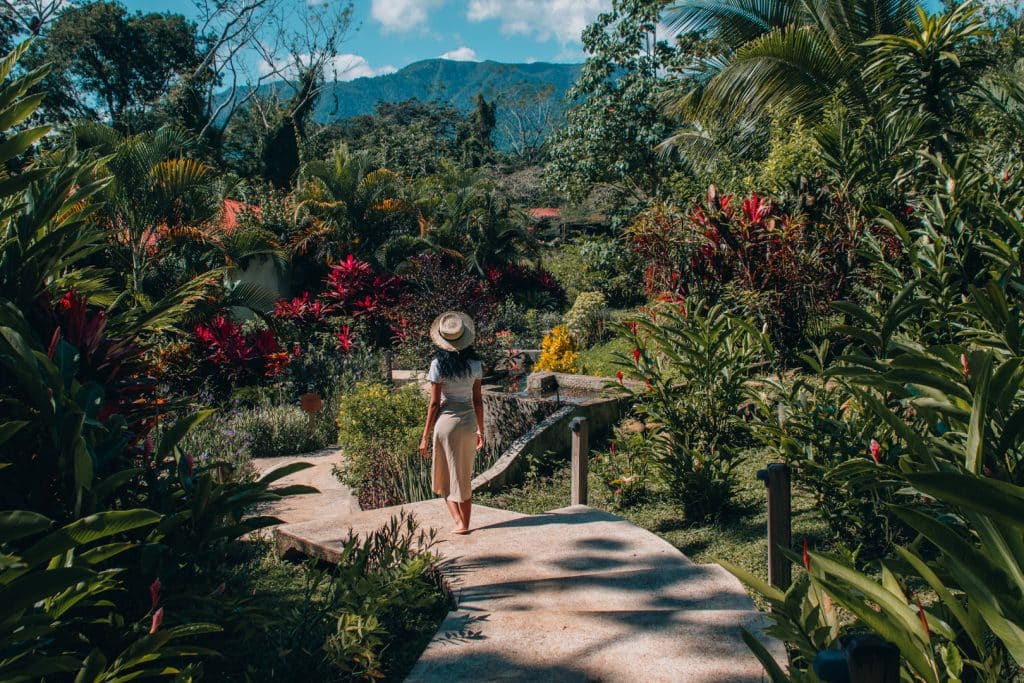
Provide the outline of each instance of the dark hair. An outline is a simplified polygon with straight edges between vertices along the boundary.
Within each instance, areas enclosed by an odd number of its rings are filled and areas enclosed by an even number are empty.
[[[470,361],[480,359],[473,347],[470,346],[459,351],[449,351],[437,348],[434,358],[438,364],[439,373],[441,378],[455,378],[467,375],[471,373]]]

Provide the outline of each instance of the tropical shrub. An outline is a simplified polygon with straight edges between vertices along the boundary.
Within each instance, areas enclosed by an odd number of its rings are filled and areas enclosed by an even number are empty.
[[[644,502],[652,492],[655,456],[655,444],[647,435],[646,431],[630,431],[619,425],[607,452],[595,452],[590,466],[612,495],[613,505],[624,509]]]
[[[649,315],[626,323],[614,323],[614,329],[635,345],[631,357],[619,357],[619,362],[629,376],[645,382],[645,388],[633,390],[623,380],[626,373],[619,372],[619,382],[611,385],[621,393],[633,396],[635,414],[652,428],[650,437],[655,467],[673,499],[684,511],[688,520],[697,523],[724,511],[733,497],[734,481],[732,472],[749,437],[741,412],[748,385],[769,349],[766,337],[753,329],[752,323],[718,305],[710,306],[695,298],[684,305],[666,303],[650,310]]]
[[[389,523],[361,539],[351,536],[342,541],[341,556],[334,581],[336,629],[323,644],[328,659],[353,680],[367,680],[385,677],[386,670],[410,665],[411,661],[389,661],[388,653],[403,651],[403,646],[432,634],[452,602],[445,592],[437,566],[439,558],[431,552],[435,543],[433,530],[428,533],[420,528],[415,518],[402,512],[398,518],[392,517]],[[406,650],[405,657],[416,654]]]
[[[892,481],[898,491],[884,511],[912,533],[913,543],[896,545],[878,564],[879,572],[860,572],[850,557],[804,552],[810,585],[853,616],[853,621],[810,647],[799,646],[806,656],[793,664],[792,679],[807,680],[806,664],[814,649],[828,647],[836,635],[868,629],[893,642],[901,650],[903,675],[920,680],[1014,680],[1024,662],[1024,616],[1018,606],[1024,557],[1020,551],[1022,488],[1021,455],[1024,433],[1020,416],[1024,410],[1020,306],[1020,260],[1007,256],[1020,246],[1020,191],[986,194],[990,180],[963,161],[938,167],[944,178],[908,225],[887,214],[883,220],[895,233],[908,260],[887,260],[877,247],[873,253],[878,291],[866,307],[848,303],[839,306],[849,323],[839,328],[850,340],[845,353],[830,363],[823,374],[856,400],[879,445],[856,464],[878,481]],[[790,605],[773,613],[777,634],[799,632],[799,615],[813,615],[814,604],[800,592],[787,595],[735,572],[773,602]],[[786,677],[760,653],[777,681]],[[973,221],[983,221],[984,228],[970,229]]]
[[[564,290],[567,300],[574,301],[581,292],[598,292],[603,294],[610,306],[620,308],[640,303],[642,299],[642,266],[633,251],[626,249],[620,239],[596,235],[579,238],[563,246],[553,253],[545,256],[545,263]]]
[[[437,316],[448,310],[464,311],[473,319],[477,331],[474,347],[487,364],[498,358],[498,351],[494,340],[495,324],[496,298],[486,281],[466,272],[458,260],[446,254],[424,254],[411,259],[403,278],[408,287],[406,296],[393,313],[395,339],[398,345],[397,354],[402,367],[426,369],[434,350],[429,334],[430,325]]]
[[[889,513],[888,505],[901,501],[898,491],[904,486],[899,479],[888,475],[876,465],[895,465],[901,453],[900,445],[885,434],[889,431],[843,384],[823,375],[829,359],[829,346],[826,342],[816,348],[816,354],[804,356],[804,361],[817,375],[799,375],[789,382],[766,378],[752,387],[751,395],[757,412],[751,427],[753,436],[780,460],[790,464],[796,485],[814,495],[816,514],[826,522],[834,540],[843,547],[855,549],[860,561],[875,559],[890,552],[894,544],[908,540],[906,527]]]
[[[721,196],[712,185],[706,197],[686,213],[675,207],[657,205],[640,214],[627,231],[632,248],[648,265],[645,275],[645,286],[649,296],[694,294],[715,301],[725,300],[744,308],[766,326],[784,351],[799,347],[810,321],[828,311],[828,305],[842,297],[852,285],[856,231],[846,227],[847,219],[819,197],[814,201],[802,195],[795,198],[797,205],[793,211],[770,199],[753,194],[741,200],[730,195]]]
[[[564,318],[564,324],[582,348],[586,348],[602,339],[607,333],[606,325],[609,319],[609,312],[604,295],[598,292],[581,292]]]
[[[527,308],[547,310],[558,310],[565,302],[565,293],[559,283],[549,272],[542,268],[533,269],[511,264],[500,267],[493,266],[486,269],[486,277],[494,294],[502,298],[510,298]]]
[[[416,452],[426,414],[426,400],[415,384],[392,391],[383,384],[357,383],[354,390],[340,398],[337,421],[338,429],[338,443],[344,452],[344,461],[338,472],[339,478],[359,495],[365,489],[380,487],[384,492],[372,494],[379,500],[396,500],[401,493],[401,473],[407,470],[409,456],[420,457]]]
[[[576,342],[565,325],[558,325],[545,336],[541,343],[542,352],[534,366],[535,371],[544,371],[568,373],[576,372],[578,368],[578,355]]]

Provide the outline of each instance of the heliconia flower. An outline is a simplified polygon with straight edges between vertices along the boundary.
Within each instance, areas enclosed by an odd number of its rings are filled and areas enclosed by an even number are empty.
[[[1008,182],[1010,178],[1010,173],[1009,169],[1004,170],[1003,179],[1004,182]]]
[[[622,371],[620,370],[621,371],[617,371],[616,375],[619,385],[623,384],[624,379],[624,375]]]
[[[637,322],[635,320],[629,322],[629,327],[633,335],[637,335],[638,326]]]
[[[802,556],[804,565],[806,570],[808,571],[810,570],[810,566],[809,545],[808,540],[805,536],[803,539],[803,547]]]
[[[613,441],[610,445],[610,452],[613,456],[616,452],[616,445]]]
[[[969,376],[969,372],[968,361],[966,354],[961,354],[961,359],[962,371],[965,379]]]
[[[149,632],[150,635],[155,634],[159,629],[162,624],[164,616],[164,609],[162,607],[155,611],[152,617],[151,624]]]
[[[159,599],[161,589],[162,585],[160,579],[156,578],[153,583],[149,587],[149,591],[151,599],[151,606],[155,607]]]
[[[915,596],[915,600],[918,608],[919,615],[927,637],[928,637],[929,641],[931,637],[930,630],[925,612],[919,598]]]
[[[641,355],[641,353],[638,347],[634,347],[633,351],[633,355],[634,361],[635,363],[639,362]]]
[[[645,383],[648,391],[654,391],[654,388],[651,381],[647,379]]]
[[[872,439],[869,446],[870,454],[872,458],[876,464],[880,464],[880,457],[881,447],[878,441],[874,439]]]

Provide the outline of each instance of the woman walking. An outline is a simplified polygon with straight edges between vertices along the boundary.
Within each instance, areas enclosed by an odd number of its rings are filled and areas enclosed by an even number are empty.
[[[446,312],[439,316],[431,325],[430,336],[437,348],[426,378],[431,382],[431,396],[419,451],[425,459],[430,457],[431,434],[433,450],[432,488],[439,496],[444,496],[454,523],[453,533],[466,534],[470,529],[473,462],[475,452],[483,447],[483,407],[481,393],[482,365],[472,347],[475,336],[475,327],[468,315],[458,312]]]

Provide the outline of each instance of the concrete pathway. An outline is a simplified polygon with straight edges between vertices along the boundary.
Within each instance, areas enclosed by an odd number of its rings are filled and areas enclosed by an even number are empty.
[[[469,681],[581,681],[750,682],[766,680],[761,667],[741,639],[740,626],[757,633],[780,662],[786,662],[783,644],[760,634],[767,621],[755,608],[738,581],[719,566],[695,564],[662,539],[614,515],[581,506],[530,516],[475,505],[471,535],[450,535],[451,520],[441,500],[404,505],[424,526],[440,529],[438,551],[445,559],[442,569],[457,599],[457,608],[449,614],[407,679],[414,682]],[[274,532],[279,553],[295,551],[336,562],[339,541],[351,530],[358,534],[376,529],[399,511],[398,507],[281,526]]]
[[[301,455],[267,458],[254,458],[252,462],[260,477],[280,467],[297,462],[309,462],[314,466],[274,482],[271,487],[298,485],[308,485],[320,490],[319,494],[290,496],[261,508],[259,514],[276,516],[287,524],[305,522],[322,518],[325,514],[336,515],[346,515],[361,511],[358,502],[350,489],[342,484],[332,472],[333,467],[342,460],[341,450],[335,448]]]

